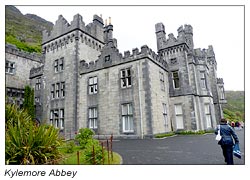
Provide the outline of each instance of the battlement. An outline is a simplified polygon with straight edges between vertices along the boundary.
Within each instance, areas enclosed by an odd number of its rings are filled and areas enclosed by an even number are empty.
[[[35,61],[42,62],[43,58],[44,57],[40,54],[36,53],[31,53],[20,50],[14,45],[10,44],[5,44],[5,53],[9,53],[23,58]]]
[[[119,53],[118,49],[117,49],[113,47],[112,50],[108,51],[106,46],[103,48],[106,49],[105,54],[102,53],[96,61],[94,61],[87,63],[84,61],[81,62],[80,67],[80,74],[83,74],[102,69],[108,67],[116,66],[122,64],[131,62],[146,58],[150,59],[152,61],[158,65],[166,69],[167,67],[167,62],[162,59],[151,49],[146,45],[143,45],[140,50],[137,48],[132,49],[132,52],[128,51],[125,51],[124,54]]]
[[[223,78],[217,78],[217,84],[224,84]]]
[[[210,57],[215,57],[215,52],[214,54],[213,46],[211,45],[209,45],[207,51],[207,56]]]
[[[162,24],[164,23],[157,23],[155,26],[155,30],[157,38],[157,44],[158,50],[164,49],[167,48],[174,46],[177,46],[181,44],[186,43],[187,44],[189,49],[192,49],[193,47],[193,40],[192,38],[193,34],[193,29],[191,25],[187,25],[187,24],[180,26],[177,30],[178,34],[177,38],[175,37],[173,33],[169,33],[168,36],[168,38],[166,38],[165,33],[165,26]]]
[[[185,24],[184,27],[184,32],[187,34],[193,34],[193,29],[191,25]]]
[[[102,42],[103,42],[103,19],[97,15],[94,15],[93,18],[93,22],[85,26],[85,24],[80,14],[76,14],[73,18],[73,21],[69,24],[65,18],[61,15],[59,15],[58,19],[52,29],[51,32],[45,31],[47,30],[43,31],[43,35],[42,44],[44,44],[53,40],[70,32],[77,29],[80,30]]]
[[[30,79],[35,78],[35,77],[43,75],[44,69],[44,65],[41,66],[36,68],[33,67],[30,71]]]

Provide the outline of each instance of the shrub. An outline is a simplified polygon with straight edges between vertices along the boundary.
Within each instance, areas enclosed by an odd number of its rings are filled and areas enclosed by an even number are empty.
[[[66,153],[73,153],[74,151],[75,143],[73,141],[69,141],[68,143],[67,141],[66,148]]]
[[[84,160],[86,164],[102,164],[103,158],[104,158],[106,153],[107,153],[105,150],[103,154],[102,151],[102,147],[99,142],[98,140],[94,139],[89,139],[86,144],[85,146],[84,155]]]
[[[5,158],[6,164],[44,164],[49,162],[55,159],[59,158],[60,154],[58,150],[58,146],[60,146],[61,141],[58,135],[59,131],[52,126],[46,125],[37,126],[30,116],[29,116],[27,112],[23,110],[19,110],[15,105],[6,105],[6,116],[5,149]]]
[[[84,149],[88,141],[89,140],[93,138],[94,134],[94,133],[91,129],[87,128],[81,128],[80,130],[79,128],[79,132],[76,136],[75,139],[80,145],[82,149]]]

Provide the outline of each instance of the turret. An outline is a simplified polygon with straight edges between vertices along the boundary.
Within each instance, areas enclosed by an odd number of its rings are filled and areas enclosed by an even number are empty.
[[[193,51],[194,46],[193,39],[193,29],[191,25],[189,25],[185,24],[184,27],[184,31],[186,43],[187,43],[191,51],[192,49]]]
[[[157,23],[155,26],[156,35],[157,41],[157,49],[158,51],[164,47],[164,43],[166,43],[166,39],[165,26],[164,27],[163,23]]]

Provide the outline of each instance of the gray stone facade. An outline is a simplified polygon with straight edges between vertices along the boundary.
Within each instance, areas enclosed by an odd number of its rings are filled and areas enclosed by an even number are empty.
[[[41,55],[34,53],[29,53],[18,50],[15,46],[6,43],[5,48],[5,67],[6,75],[5,77],[6,101],[10,103],[14,103],[18,105],[18,106],[22,106],[23,102],[24,94],[24,89],[26,85],[31,85],[30,80],[30,70],[33,68],[39,68],[43,63],[43,58]],[[36,83],[34,78],[34,83],[31,83],[35,86],[32,88],[36,88],[35,85]]]
[[[67,139],[73,138],[79,129],[87,127],[93,129],[99,137],[113,134],[115,138],[142,138],[151,137],[156,134],[174,131],[190,130],[195,131],[215,128],[219,120],[223,116],[221,104],[225,103],[223,79],[217,77],[217,66],[212,46],[207,49],[194,49],[193,34],[193,29],[191,25],[179,26],[177,39],[172,33],[166,37],[165,28],[162,23],[156,24],[157,54],[144,44],[140,49],[136,48],[123,54],[117,48],[117,41],[113,36],[113,25],[109,23],[104,25],[101,17],[94,15],[92,23],[86,25],[78,13],[70,24],[60,15],[52,31],[43,33],[43,41],[42,45],[44,61],[41,66],[31,69],[30,74],[30,82],[34,87],[39,77],[42,85],[35,93],[39,99],[40,105],[36,115],[45,123],[50,123],[59,128],[62,135]]]

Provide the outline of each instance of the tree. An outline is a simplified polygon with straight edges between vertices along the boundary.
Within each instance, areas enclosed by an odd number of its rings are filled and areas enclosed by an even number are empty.
[[[33,120],[35,117],[35,113],[34,98],[34,89],[29,86],[25,86],[24,94],[24,98],[23,107],[28,113],[31,117]]]

